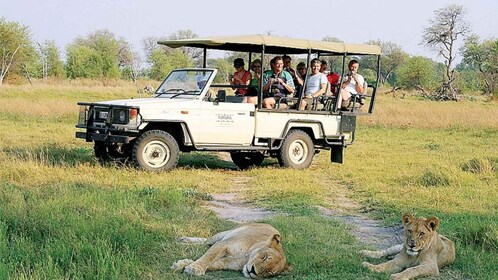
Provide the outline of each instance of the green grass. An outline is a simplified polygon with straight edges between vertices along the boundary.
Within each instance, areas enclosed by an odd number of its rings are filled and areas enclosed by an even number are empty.
[[[234,226],[201,207],[214,194],[234,191],[256,205],[286,213],[266,221],[280,230],[284,237],[284,246],[294,269],[282,279],[386,279],[388,275],[369,273],[360,266],[363,259],[355,253],[362,248],[341,223],[320,216],[315,206],[336,207],[341,196],[346,196],[360,203],[364,211],[390,225],[399,224],[401,215],[406,211],[425,216],[437,215],[441,220],[440,232],[456,242],[457,260],[442,276],[459,275],[460,279],[497,279],[496,258],[498,247],[498,126],[495,118],[498,108],[497,104],[482,102],[438,103],[409,99],[392,99],[381,95],[373,117],[360,118],[356,143],[345,150],[345,164],[339,165],[329,163],[329,152],[321,152],[308,170],[280,169],[275,159],[266,159],[262,167],[243,171],[234,170],[231,162],[224,161],[210,153],[193,153],[181,155],[179,167],[170,172],[155,174],[117,165],[101,166],[93,157],[91,144],[74,138],[77,110],[76,102],[128,97],[136,95],[133,87],[8,87],[0,88],[0,202],[0,279],[189,279],[186,275],[170,273],[169,266],[178,259],[199,257],[205,250],[205,246],[184,246],[174,241],[177,236],[207,236]],[[210,272],[204,279],[241,278],[240,272]],[[249,178],[246,188],[234,189],[232,180],[238,177]]]

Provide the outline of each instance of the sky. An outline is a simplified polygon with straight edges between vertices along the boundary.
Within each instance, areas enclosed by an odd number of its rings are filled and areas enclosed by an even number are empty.
[[[9,21],[15,21],[30,27],[32,38],[36,43],[53,39],[62,51],[78,37],[84,37],[98,30],[106,29],[129,42],[134,50],[142,52],[143,46],[142,40],[147,37],[165,37],[179,30],[189,29],[201,37],[206,36],[264,34],[304,39],[320,40],[325,37],[335,37],[348,43],[362,43],[372,40],[390,41],[399,45],[410,55],[422,55],[441,61],[437,54],[420,44],[423,30],[434,16],[434,11],[452,4],[464,5],[467,13],[465,17],[473,32],[483,39],[498,38],[498,0],[420,0],[416,1],[392,0],[357,0],[353,1],[337,0],[256,0],[244,1],[210,0],[86,0],[75,1],[67,0],[0,0],[0,16]]]

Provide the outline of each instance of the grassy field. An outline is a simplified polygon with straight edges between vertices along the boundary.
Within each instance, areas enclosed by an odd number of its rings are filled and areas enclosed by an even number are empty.
[[[288,214],[267,220],[283,233],[285,250],[294,269],[281,279],[386,279],[388,275],[369,273],[359,265],[364,259],[355,253],[363,247],[351,236],[347,227],[337,221],[322,217],[315,207],[319,205],[334,209],[340,196],[345,195],[361,204],[365,212],[389,225],[399,224],[402,213],[409,211],[419,215],[437,215],[441,220],[440,232],[456,242],[457,260],[439,279],[497,279],[498,225],[498,104],[478,100],[453,103],[435,103],[411,97],[402,100],[380,95],[374,116],[359,119],[357,142],[346,150],[344,165],[330,164],[328,152],[320,152],[311,168],[299,171],[279,168],[276,160],[266,159],[263,167],[244,171],[232,170],[233,165],[218,158],[216,154],[194,153],[181,155],[179,167],[168,173],[154,174],[118,166],[100,166],[93,157],[91,144],[74,138],[78,101],[93,101],[136,96],[134,87],[123,86],[109,87],[87,86],[1,86],[0,91],[0,267],[0,279],[189,279],[186,275],[170,273],[169,266],[178,259],[199,257],[206,249],[202,246],[184,246],[174,241],[177,236],[206,236],[233,227],[233,223],[218,219],[215,214],[201,207],[213,194],[230,191],[232,178],[251,177],[248,188],[240,190],[242,195],[256,205],[281,211]],[[234,272],[213,272],[202,279],[237,278],[242,274]]]

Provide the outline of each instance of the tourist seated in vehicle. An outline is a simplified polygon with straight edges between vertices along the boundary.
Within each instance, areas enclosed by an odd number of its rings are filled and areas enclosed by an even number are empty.
[[[235,90],[235,94],[240,96],[244,96],[248,90],[247,87],[249,85],[251,78],[251,73],[244,68],[245,64],[243,59],[241,58],[236,58],[234,61],[234,67],[236,71],[230,77],[230,83],[231,85],[240,86],[244,86],[242,87],[236,87]]]
[[[331,68],[328,69],[330,70],[329,73],[328,72],[327,77],[329,85],[328,85],[329,87],[327,91],[331,93],[331,95],[335,95],[340,79],[340,75],[337,73],[331,70]]]
[[[338,106],[340,106],[342,110],[347,110],[350,102],[353,96],[362,94],[364,91],[363,84],[364,86],[364,77],[358,73],[359,66],[359,62],[356,60],[351,60],[348,65],[349,70],[347,74],[346,79],[342,82],[341,87],[340,94],[341,98],[339,99],[340,103]]]
[[[290,73],[286,71],[283,71],[284,62],[281,56],[276,56],[270,62],[272,70],[266,71],[263,75],[263,89],[266,94],[263,100],[263,108],[274,108],[277,101],[284,97],[286,97],[293,94],[295,90],[294,82]]]
[[[251,64],[251,68],[253,71],[254,75],[253,75],[251,80],[250,81],[248,90],[245,95],[247,97],[246,102],[248,103],[257,104],[257,96],[260,91],[260,84],[262,69],[262,64],[260,59],[255,59]]]
[[[283,56],[282,56],[284,64],[284,71],[286,71],[290,73],[293,79],[294,85],[297,87],[298,84],[302,84],[303,82],[302,78],[299,76],[295,68],[292,67],[292,59],[290,56],[286,55],[285,55]]]
[[[295,93],[295,97],[300,97],[298,96],[301,92],[301,90],[304,85],[304,80],[306,76],[307,72],[306,66],[304,62],[299,62],[296,68],[297,70],[296,75],[297,79],[297,83],[295,80],[295,89],[296,87]]]
[[[314,59],[310,62],[311,70],[311,74],[307,76],[304,88],[304,95],[299,107],[300,110],[303,110],[307,107],[311,107],[315,98],[317,98],[325,93],[327,86],[328,81],[326,75],[320,72],[321,66],[321,61],[318,59]]]

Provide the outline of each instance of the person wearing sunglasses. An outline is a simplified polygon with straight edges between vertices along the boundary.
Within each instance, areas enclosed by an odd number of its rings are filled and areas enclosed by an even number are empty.
[[[234,67],[236,71],[231,75],[230,79],[230,83],[231,85],[240,86],[248,86],[252,77],[250,71],[247,71],[244,67],[245,64],[243,59],[241,58],[236,58],[234,61]],[[235,90],[235,94],[240,96],[244,96],[247,93],[248,89],[247,87],[236,87]]]
[[[248,90],[246,94],[245,95],[247,98],[247,103],[257,104],[257,95],[259,94],[260,90],[260,84],[262,69],[262,64],[260,59],[255,59],[251,64],[251,69],[252,69],[254,73],[253,77],[250,81]]]

